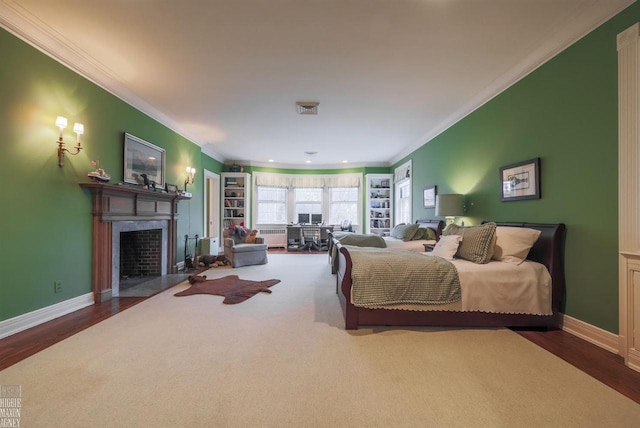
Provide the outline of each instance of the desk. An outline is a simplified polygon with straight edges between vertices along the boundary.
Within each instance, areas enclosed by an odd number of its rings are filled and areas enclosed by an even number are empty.
[[[333,231],[333,226],[315,225],[291,225],[287,227],[287,251],[328,251],[328,234]]]

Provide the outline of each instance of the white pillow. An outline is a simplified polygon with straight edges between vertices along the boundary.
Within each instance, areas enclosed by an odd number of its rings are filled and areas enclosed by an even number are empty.
[[[445,236],[441,236],[439,241],[436,244],[433,250],[429,255],[437,256],[448,260],[452,260],[457,251],[459,246],[462,241],[462,236],[458,235],[449,235]]]
[[[541,234],[540,230],[527,228],[500,226],[496,228],[496,241],[492,259],[519,265],[525,260],[531,248]]]

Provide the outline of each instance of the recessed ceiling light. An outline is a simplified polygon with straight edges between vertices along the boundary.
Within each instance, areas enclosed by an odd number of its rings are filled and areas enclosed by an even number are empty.
[[[306,160],[305,163],[311,163],[311,161],[310,160]]]
[[[269,159],[268,162],[274,162],[274,160],[273,159]]]
[[[342,163],[348,163],[348,161],[347,160],[343,160]]]

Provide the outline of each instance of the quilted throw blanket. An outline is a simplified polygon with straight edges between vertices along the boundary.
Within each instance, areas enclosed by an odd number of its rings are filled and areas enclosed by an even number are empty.
[[[401,304],[443,304],[455,302],[461,299],[460,283],[457,271],[454,265],[448,261],[441,258],[404,250],[350,247],[348,248],[352,261],[352,301],[355,306],[379,306]]]
[[[349,233],[342,234],[339,232],[335,232],[334,237],[344,245],[350,245],[362,247],[369,247],[386,248],[386,241],[381,237],[377,235],[369,235]],[[332,246],[332,251],[331,257],[332,265],[332,273],[336,273],[338,268],[337,263],[338,263],[337,250],[336,246]]]

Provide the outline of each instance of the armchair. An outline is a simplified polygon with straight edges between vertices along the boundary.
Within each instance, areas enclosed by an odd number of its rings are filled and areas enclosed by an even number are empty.
[[[224,255],[234,268],[243,266],[265,264],[268,262],[267,253],[267,244],[264,243],[264,239],[260,237],[255,237],[255,242],[246,242],[246,237],[241,233],[235,233],[236,231],[232,229],[225,229],[223,233],[224,241]],[[256,236],[254,235],[246,235],[249,236]]]

